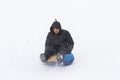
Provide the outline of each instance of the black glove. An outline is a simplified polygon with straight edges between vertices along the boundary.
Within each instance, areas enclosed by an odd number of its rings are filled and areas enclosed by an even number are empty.
[[[71,52],[73,48],[73,45],[69,45],[67,51],[68,53],[72,53]]]

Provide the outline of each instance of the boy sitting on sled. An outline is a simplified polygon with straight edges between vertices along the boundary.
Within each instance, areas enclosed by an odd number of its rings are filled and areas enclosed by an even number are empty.
[[[62,29],[61,26],[60,21],[59,23],[56,19],[51,26],[50,28],[50,32],[48,33],[45,45],[45,52],[42,54],[40,56],[42,62],[47,62],[50,57],[54,55],[57,55],[57,57],[56,57],[58,62],[60,63],[64,61],[64,60],[69,61],[67,59],[71,57],[68,55],[72,55],[71,52],[74,46],[74,42],[72,38],[70,33],[66,30]],[[66,56],[66,60],[65,58]]]

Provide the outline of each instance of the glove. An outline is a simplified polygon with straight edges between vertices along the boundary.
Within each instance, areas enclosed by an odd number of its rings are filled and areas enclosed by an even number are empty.
[[[69,45],[68,48],[67,52],[70,53],[71,53],[72,49],[73,49],[73,45]]]
[[[61,63],[63,60],[63,55],[60,53],[58,53],[57,56],[58,63]]]

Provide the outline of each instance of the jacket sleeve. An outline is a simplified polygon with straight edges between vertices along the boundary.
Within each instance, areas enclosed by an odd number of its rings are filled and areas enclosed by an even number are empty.
[[[68,44],[67,52],[70,53],[72,52],[70,51],[72,51],[74,46],[74,42],[72,38],[70,33],[67,31],[66,35],[66,39]]]
[[[45,46],[45,50],[50,44],[50,39],[49,41],[50,32],[49,32],[46,39]]]

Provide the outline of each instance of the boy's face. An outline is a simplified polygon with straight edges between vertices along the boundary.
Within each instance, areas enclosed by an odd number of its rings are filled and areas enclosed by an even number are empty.
[[[53,30],[55,34],[58,34],[60,30],[58,28],[54,28]]]

